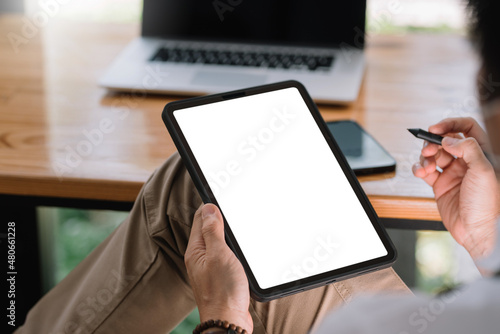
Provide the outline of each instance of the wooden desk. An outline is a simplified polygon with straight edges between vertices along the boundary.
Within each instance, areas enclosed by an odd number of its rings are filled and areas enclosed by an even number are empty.
[[[165,104],[175,98],[163,96],[144,96],[140,88],[133,95],[115,95],[97,86],[98,79],[113,59],[132,38],[138,35],[138,27],[134,25],[100,24],[78,24],[53,20],[47,28],[19,47],[19,53],[15,53],[6,38],[0,40],[0,194],[49,199],[63,202],[69,199],[132,203],[139,190],[152,171],[174,152],[175,148],[160,118],[160,114]],[[364,126],[397,160],[398,166],[395,174],[360,179],[379,216],[386,218],[429,220],[440,220],[431,189],[411,174],[411,166],[418,158],[422,142],[412,137],[407,131],[408,127],[425,127],[447,116],[476,113],[467,109],[472,101],[476,62],[469,44],[463,37],[443,35],[407,35],[403,36],[375,36],[368,39],[366,75],[359,100],[350,107],[319,106],[325,120],[354,119]],[[97,130],[104,119],[112,122],[113,129],[94,145],[81,144],[87,140],[85,131]],[[0,30],[4,34],[10,31],[20,33],[21,24],[18,17],[2,16],[0,20]],[[81,156],[81,161],[70,154],[79,148],[90,152],[87,156]]]
[[[36,218],[35,207],[41,205],[128,210],[146,179],[175,149],[160,117],[163,106],[175,97],[145,95],[139,88],[133,94],[113,94],[97,86],[97,81],[105,69],[130,40],[140,33],[137,25],[75,23],[60,21],[53,18],[45,29],[28,36],[16,54],[7,38],[0,38],[0,194],[2,222],[15,221],[18,225],[17,243],[27,246],[18,250],[19,271],[26,277],[17,283],[26,298],[18,311],[21,316],[40,296],[40,287],[33,283],[38,281]],[[446,117],[478,115],[474,103],[474,76],[477,64],[470,46],[463,37],[442,35],[410,35],[406,36],[376,36],[368,39],[366,76],[358,102],[348,107],[319,106],[325,120],[354,119],[365,127],[398,161],[397,172],[388,175],[365,177],[360,179],[375,209],[386,225],[399,227],[440,228],[439,218],[431,189],[411,174],[411,166],[418,159],[422,142],[412,137],[405,128],[426,127]],[[0,16],[0,36],[13,32],[22,36],[22,22],[19,16]],[[98,130],[108,130],[101,137],[95,137],[92,144],[87,135]],[[75,157],[77,150],[87,153]]]

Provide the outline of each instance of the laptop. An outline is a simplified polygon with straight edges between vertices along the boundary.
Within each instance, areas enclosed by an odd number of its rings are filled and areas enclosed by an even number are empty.
[[[357,99],[365,67],[364,46],[366,0],[335,1],[307,0],[144,0],[141,36],[132,41],[110,66],[100,80],[100,85],[116,91],[142,91],[192,96],[210,94],[287,80],[297,80],[305,86],[317,103],[348,104]]]

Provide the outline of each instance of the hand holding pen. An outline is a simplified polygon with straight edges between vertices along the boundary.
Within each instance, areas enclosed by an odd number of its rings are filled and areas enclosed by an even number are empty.
[[[421,138],[425,137],[429,143],[422,148],[421,152],[420,161],[414,164],[413,169],[414,175],[422,179],[432,187],[442,221],[457,242],[466,248],[473,258],[479,259],[492,249],[496,235],[496,220],[500,212],[500,192],[493,167],[484,154],[489,148],[487,135],[472,118],[453,118],[444,120],[430,127],[429,132],[434,135],[417,133]]]
[[[450,118],[430,127],[433,132],[429,132],[418,128],[411,128],[407,130],[417,138],[425,140],[430,143],[442,145],[443,136],[439,135],[439,133],[446,134],[455,134],[462,133],[466,138],[469,137],[475,138],[489,162],[493,165],[493,161],[488,152],[491,152],[486,133],[481,128],[473,118]]]

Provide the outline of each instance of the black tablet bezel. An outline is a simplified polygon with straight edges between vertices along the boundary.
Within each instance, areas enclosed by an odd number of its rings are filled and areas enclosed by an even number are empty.
[[[388,267],[396,260],[397,253],[392,243],[360,185],[355,175],[334,139],[320,113],[303,85],[296,81],[287,81],[224,93],[187,99],[168,103],[163,110],[162,118],[196,187],[204,203],[212,203],[219,206],[216,199],[211,190],[174,116],[174,111],[187,108],[255,95],[288,88],[296,88],[300,93],[310,112],[342,169],[345,175],[388,253],[386,256],[374,259],[316,275],[299,280],[264,289],[260,288],[226,220],[222,208],[221,212],[224,219],[226,241],[241,262],[246,273],[253,298],[259,301],[267,301],[334,282],[368,272]]]

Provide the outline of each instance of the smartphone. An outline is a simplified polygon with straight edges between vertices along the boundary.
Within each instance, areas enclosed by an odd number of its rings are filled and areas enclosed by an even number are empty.
[[[345,156],[351,168],[357,175],[361,175],[391,172],[395,170],[396,166],[396,160],[369,134],[357,123],[351,120],[345,120],[341,121],[327,122],[328,129],[332,134],[341,150]]]

